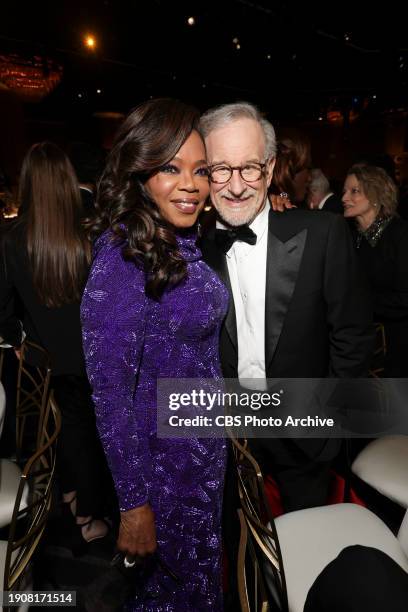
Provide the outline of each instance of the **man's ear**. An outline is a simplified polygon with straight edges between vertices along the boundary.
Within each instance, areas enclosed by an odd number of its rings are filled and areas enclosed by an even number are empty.
[[[276,160],[276,158],[270,158],[266,163],[266,167],[265,169],[267,182],[267,186],[269,187],[271,183],[273,175],[273,171],[275,166]]]

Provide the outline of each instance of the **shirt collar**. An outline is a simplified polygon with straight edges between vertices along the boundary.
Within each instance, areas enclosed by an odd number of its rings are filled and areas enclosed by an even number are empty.
[[[79,185],[80,190],[83,190],[88,192],[93,195],[94,195],[94,192],[89,188],[83,185]]]
[[[268,226],[268,221],[270,208],[270,204],[267,198],[264,207],[260,213],[256,217],[250,225],[249,227],[255,232],[257,236],[258,242],[266,230]]]
[[[324,206],[324,205],[329,197],[333,195],[333,192],[329,192],[321,201],[318,206],[318,209],[321,210]]]

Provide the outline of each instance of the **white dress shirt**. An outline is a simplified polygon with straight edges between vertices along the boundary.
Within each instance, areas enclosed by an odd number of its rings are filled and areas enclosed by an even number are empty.
[[[270,209],[269,200],[250,226],[257,236],[257,241],[255,245],[250,245],[236,240],[226,255],[228,268],[235,308],[238,344],[238,376],[243,386],[260,390],[266,389],[265,354],[265,307],[266,269],[268,229],[268,217]],[[250,385],[248,380],[242,379],[258,379]],[[218,227],[225,228],[222,223],[217,222]]]

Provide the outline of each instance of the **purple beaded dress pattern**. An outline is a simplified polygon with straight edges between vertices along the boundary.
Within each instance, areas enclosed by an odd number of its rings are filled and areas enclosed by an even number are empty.
[[[144,291],[145,277],[143,271],[122,258],[121,246],[112,242],[110,234],[106,232],[97,242],[94,261],[81,306],[84,344],[88,374],[92,387],[99,431],[114,479],[121,510],[125,511],[149,501],[155,514],[159,555],[180,580],[179,584],[161,569],[156,567],[146,578],[142,593],[129,606],[128,610],[148,612],[217,612],[222,610],[221,563],[221,508],[225,466],[225,439],[157,439],[156,434],[156,378],[221,378],[218,341],[221,323],[227,308],[227,291],[218,278],[202,260],[193,233],[178,238],[180,251],[187,262],[188,276],[180,285],[165,292],[160,302],[147,298]]]

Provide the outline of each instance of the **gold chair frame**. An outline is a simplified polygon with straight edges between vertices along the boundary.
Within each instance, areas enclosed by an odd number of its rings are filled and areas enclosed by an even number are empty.
[[[28,460],[23,470],[16,498],[8,537],[3,586],[4,591],[18,590],[22,583],[28,566],[43,534],[49,514],[52,498],[52,488],[56,458],[56,443],[61,427],[61,418],[59,410],[51,393],[45,409],[41,430],[39,435],[40,447]],[[20,510],[21,499],[27,483],[29,487],[29,502],[27,506]]]
[[[240,525],[240,538],[237,565],[238,590],[241,612],[251,612],[254,610],[261,612],[269,612],[270,608],[268,595],[258,557],[253,543],[251,537],[248,533],[248,527],[242,509],[238,509],[238,514]],[[247,582],[247,553],[249,553],[249,558],[252,564],[253,574],[253,596],[254,604],[251,611],[250,598]]]
[[[29,417],[34,417],[36,423],[38,423],[35,442],[35,448],[38,448],[40,444],[40,434],[42,427],[48,400],[51,374],[50,359],[48,352],[41,346],[29,341],[25,341],[21,348],[17,380],[16,417],[16,453],[18,462],[23,457],[26,450],[24,446],[26,434],[26,426],[29,421]],[[40,365],[31,365],[27,359],[27,354],[33,354],[40,360]],[[33,449],[28,449],[30,454]]]
[[[239,513],[241,528],[241,537],[238,555],[238,585],[241,607],[243,612],[266,612],[270,609],[268,591],[264,577],[266,564],[273,575],[273,581],[276,587],[276,595],[280,608],[284,612],[288,611],[288,603],[284,570],[278,535],[266,495],[263,475],[257,462],[248,450],[246,440],[241,443],[229,432],[233,447],[233,452],[236,464],[238,481],[238,489],[241,506]],[[247,550],[252,561],[254,572],[254,606],[250,607],[247,585],[245,563]]]

